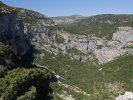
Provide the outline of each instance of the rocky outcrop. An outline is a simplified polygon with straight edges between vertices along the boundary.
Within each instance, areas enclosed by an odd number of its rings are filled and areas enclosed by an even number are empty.
[[[113,32],[113,36],[111,40],[108,40],[103,38],[99,38],[93,35],[72,35],[68,33],[62,32],[62,31],[57,33],[62,36],[65,40],[65,42],[61,44],[59,44],[59,48],[62,50],[66,51],[70,49],[76,49],[86,54],[85,56],[74,55],[76,56],[72,57],[78,59],[85,58],[87,61],[87,57],[89,60],[90,56],[89,58],[90,55],[87,55],[87,54],[92,52],[94,56],[94,58],[98,59],[98,61],[100,64],[109,62],[110,61],[122,55],[127,54],[133,54],[133,49],[131,48],[125,48],[128,46],[132,46],[133,36],[133,31],[132,27],[118,27],[118,32],[117,30],[114,34]]]
[[[33,42],[35,43],[39,42],[46,43],[52,43],[54,41],[55,37],[55,31],[49,30],[49,27],[57,25],[55,23],[55,22],[46,16],[37,12],[25,9],[20,8],[16,8],[17,13],[18,11],[18,16],[17,16],[18,18],[23,20],[24,22],[24,33],[27,34],[28,38]]]
[[[46,23],[43,21],[38,21],[38,22],[31,25],[30,23],[30,25],[26,24],[25,23],[24,29],[25,27],[25,32],[28,36],[31,41],[33,42],[37,42],[40,43],[38,42],[47,43],[52,43],[55,39],[56,33],[53,31],[51,31],[47,28],[46,28],[44,24]]]
[[[127,90],[127,93],[126,91],[124,95],[120,95],[114,99],[117,100],[133,100],[133,93],[132,92],[128,92]]]
[[[23,55],[28,49],[29,45],[30,45],[28,39],[35,45],[37,45],[37,46],[41,44],[51,45],[57,48],[55,51],[60,51],[57,49],[61,49],[64,53],[65,52],[70,49],[76,49],[85,54],[83,55],[79,55],[75,54],[72,58],[85,62],[85,61],[95,59],[93,58],[98,59],[99,63],[105,63],[110,61],[121,55],[122,55],[126,54],[124,53],[133,54],[132,43],[133,45],[133,31],[132,27],[127,26],[123,27],[117,27],[118,29],[117,31],[113,33],[112,38],[111,40],[107,40],[107,39],[103,37],[103,38],[98,37],[94,34],[84,35],[77,35],[66,32],[62,29],[62,30],[58,29],[58,28],[57,24],[72,23],[80,20],[86,18],[82,16],[72,15],[74,16],[61,17],[51,18],[54,20],[52,20],[46,16],[34,11],[29,10],[20,8],[15,8],[15,9],[5,6],[7,5],[1,4],[3,5],[2,9],[4,9],[8,8],[8,10],[1,10],[7,13],[5,13],[1,14],[0,19],[0,29],[0,40],[12,46],[16,51],[18,53]],[[96,19],[92,17],[91,16],[92,20],[91,22],[97,22],[97,21],[102,24],[106,23],[107,24],[111,24],[115,23],[111,20],[109,20],[113,15],[107,15],[103,18],[99,16],[95,17],[99,19]],[[21,20],[16,20],[16,18],[21,19],[24,21],[24,26]],[[14,13],[14,10],[19,15],[15,16],[17,15]],[[58,35],[60,37],[58,41],[57,39]],[[106,19],[107,16],[107,20],[103,20],[101,19]],[[130,48],[126,48],[126,47],[130,47]],[[12,10],[12,13],[8,13],[11,12]]]
[[[132,41],[133,41],[133,28],[131,27],[119,27],[119,30],[115,33],[113,35],[112,40],[118,41],[122,43],[124,45],[129,42]]]
[[[119,49],[121,50],[117,49],[113,48],[115,49],[106,48],[102,48],[104,49],[96,50],[93,52],[95,56],[98,60],[100,64],[109,62],[110,61],[111,61],[117,57],[118,57],[125,54],[126,52],[127,54],[127,51],[123,49]]]
[[[30,43],[27,37],[24,33],[24,28],[22,20],[17,20],[17,16],[16,13],[12,12],[10,13],[0,13],[0,42],[6,43],[7,44],[13,47],[13,48],[16,52],[16,53],[20,55],[24,55],[29,48],[30,47]]]
[[[34,45],[42,43],[46,43],[50,44],[54,42],[55,41],[56,33],[54,30],[50,30],[49,28],[56,25],[54,21],[46,16],[37,12],[34,11],[21,8],[14,8],[7,5],[1,2],[0,3],[0,37],[0,41],[6,43],[10,45],[15,49],[16,53],[17,53],[21,55],[25,54],[25,53],[28,49],[30,45],[30,42]]]
[[[116,58],[117,57],[118,57],[125,54],[133,54],[133,49],[131,48],[125,48],[129,45],[132,45],[132,42],[131,42],[133,39],[133,29],[130,27],[119,27],[119,30],[117,32],[113,33],[113,35],[112,40],[111,40],[107,42],[107,46],[102,48],[103,49],[98,50],[95,50],[94,53],[95,57],[97,58],[100,63],[106,63]]]

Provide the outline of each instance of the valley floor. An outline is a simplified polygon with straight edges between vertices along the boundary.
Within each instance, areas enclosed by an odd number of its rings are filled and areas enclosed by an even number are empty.
[[[61,98],[65,100],[112,100],[114,99],[121,94],[123,94],[127,91],[131,91],[131,93],[133,89],[132,85],[133,81],[132,79],[133,75],[132,70],[133,72],[133,63],[132,58],[133,60],[133,55],[125,55],[115,60],[109,62],[105,64],[100,65],[96,62],[88,62],[84,63],[77,60],[72,59],[68,56],[70,55],[60,53],[55,55],[54,53],[43,50],[42,51],[40,54],[36,55],[37,58],[34,61],[35,64],[40,64],[38,65],[44,66],[53,72],[57,74],[58,82],[53,84],[55,100],[59,100],[55,98]]]

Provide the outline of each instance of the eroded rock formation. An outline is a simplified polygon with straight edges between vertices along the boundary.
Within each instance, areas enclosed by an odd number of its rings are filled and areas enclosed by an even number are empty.
[[[29,49],[30,45],[30,43],[28,39],[26,34],[24,34],[24,26],[22,20],[17,20],[17,16],[15,12],[10,12],[12,13],[0,13],[0,42],[6,43],[7,44],[13,47],[13,48],[16,52],[16,53],[21,55],[25,54],[28,49]]]

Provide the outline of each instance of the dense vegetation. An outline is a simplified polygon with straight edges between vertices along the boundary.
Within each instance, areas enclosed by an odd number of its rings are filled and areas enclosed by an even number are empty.
[[[85,63],[79,61],[71,58],[70,55],[83,55],[85,54],[75,49],[69,50],[64,54],[60,49],[58,53],[53,51],[52,52],[53,47],[55,49],[54,45],[51,45],[51,50],[48,51],[39,48],[40,50],[39,52],[32,48],[27,52],[27,54],[22,57],[18,57],[15,52],[10,46],[0,43],[0,99],[5,100],[48,100],[52,99],[56,100],[60,100],[59,95],[63,93],[65,94],[71,95],[77,100],[113,100],[117,96],[124,93],[126,91],[133,91],[133,78],[132,80],[133,75],[132,70],[133,72],[133,55],[126,55],[122,56],[117,59],[105,64],[100,65],[95,61],[88,61]],[[71,33],[76,34],[95,34],[96,36],[103,37],[110,39],[112,35],[112,33],[116,31],[118,26],[129,26],[133,27],[133,15],[99,15],[84,19],[77,23],[72,24],[67,26],[64,26],[65,30]],[[42,16],[38,13],[23,9],[19,8],[16,12],[19,14],[18,18],[23,19],[24,23],[33,24],[38,20],[48,20],[47,17]],[[51,77],[56,73],[59,78],[57,83],[50,84],[52,80]],[[58,26],[49,26],[47,27],[50,31],[54,31],[62,29],[62,27]],[[64,39],[60,35],[56,35],[56,42],[59,44],[64,42]],[[0,2],[0,7],[6,7],[12,11],[12,8],[9,7]],[[125,48],[133,48],[131,45]],[[84,94],[84,92],[90,95],[89,96]],[[49,71],[53,72],[52,76]],[[101,49],[101,46],[97,47]],[[57,78],[54,76],[55,80]],[[0,11],[1,13],[1,8]]]
[[[60,94],[65,90],[69,95],[71,94],[77,100],[81,99],[88,100],[88,99],[93,100],[111,100],[113,99],[120,94],[124,93],[126,91],[131,91],[133,90],[132,83],[132,78],[133,74],[131,72],[133,69],[132,67],[133,63],[132,61],[133,57],[132,55],[127,55],[120,57],[117,59],[108,63],[103,65],[99,65],[94,62],[91,62],[83,63],[79,61],[73,59],[73,61],[68,55],[68,54],[63,55],[63,54],[54,55],[54,53],[50,53],[42,50],[43,51],[39,53],[42,55],[44,52],[44,55],[43,56],[36,56],[34,63],[39,64],[43,66],[46,66],[51,70],[55,71],[58,75],[62,77],[62,78],[58,79],[65,84],[78,87],[89,94],[91,95],[88,97],[80,93],[78,93],[73,90],[70,89],[72,88],[67,88],[63,86],[59,86],[56,84],[53,85],[54,92],[56,93],[60,93]]]
[[[2,95],[0,95],[4,100],[8,100],[6,99],[10,98],[10,100],[13,100],[19,98],[18,100],[25,100],[21,98],[30,98],[30,100],[36,100],[37,98],[41,100],[42,98],[49,99],[47,98],[49,94],[46,93],[49,93],[50,89],[49,84],[50,75],[46,70],[38,69],[39,68],[31,69],[18,68],[13,70],[8,72],[8,73],[4,78],[0,79],[0,94]]]
[[[116,15],[108,14],[106,15],[99,15],[86,18],[76,23],[65,25],[67,26],[64,26],[66,31],[67,31],[73,34],[81,34],[83,35],[94,34],[99,37],[107,37],[105,38],[110,39],[112,36],[113,32],[115,32],[116,31],[118,27],[123,26],[129,26],[133,27],[133,15]]]
[[[10,46],[0,43],[0,98],[3,100],[45,100],[43,99],[47,100],[51,99],[51,95],[50,95],[52,91],[51,87],[49,86],[51,78],[51,75],[49,71],[44,69],[37,68],[33,68],[27,67],[27,69],[24,65],[25,68],[24,69],[22,65],[20,65],[21,59],[18,59],[18,57],[11,48]]]
[[[57,30],[55,31],[59,30],[62,30],[64,28],[61,26],[57,25],[55,26],[45,26],[50,30]]]
[[[132,79],[133,75],[132,70],[133,72],[133,66],[132,68],[133,62],[132,63],[133,55],[125,55],[123,56],[122,56],[117,59],[110,62],[106,64],[104,64],[100,66],[101,70],[100,72],[102,76],[102,81],[97,82],[94,86],[95,86],[95,90],[93,94],[96,94],[94,95],[98,98],[101,97],[101,100],[105,99],[106,98],[108,100],[109,98],[109,100],[119,95],[120,94],[124,93],[126,91],[132,91],[133,89],[133,85],[132,87],[133,82]]]

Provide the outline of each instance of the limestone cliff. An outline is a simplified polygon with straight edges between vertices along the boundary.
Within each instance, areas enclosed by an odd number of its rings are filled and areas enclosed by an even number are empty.
[[[83,61],[98,59],[99,63],[105,63],[112,60],[117,57],[126,53],[132,54],[133,53],[133,49],[131,47],[133,39],[133,31],[131,21],[132,23],[132,15],[101,15],[92,17],[88,17],[78,16],[77,15],[68,17],[59,17],[50,19],[50,18],[44,15],[37,12],[21,8],[14,8],[1,4],[3,5],[0,10],[1,11],[0,20],[0,31],[1,41],[6,43],[12,46],[17,52],[17,53],[24,54],[27,50],[29,46],[29,40],[31,41],[33,45],[40,46],[44,46],[41,48],[47,49],[45,48],[52,49],[57,53],[59,53],[61,49],[63,53],[67,53],[68,50],[72,50],[75,49],[83,53],[83,55],[77,54],[73,55],[73,58]],[[66,23],[67,20],[68,22],[68,26],[73,26],[72,30],[70,31],[65,27],[56,24],[52,19],[60,21]],[[124,24],[120,24],[118,20],[119,16],[121,20],[120,21]],[[83,32],[82,34],[77,34],[78,30]],[[82,27],[85,30],[81,30],[80,23]],[[128,19],[125,23],[124,18]],[[84,31],[87,30],[91,30],[93,31],[88,31]],[[116,25],[112,24],[116,22]],[[51,46],[55,47],[56,48],[52,48]],[[107,38],[108,35],[110,39]],[[23,20],[23,24],[22,22],[21,20]],[[16,11],[17,15],[15,13]],[[95,25],[92,24],[94,23]],[[105,26],[107,25],[108,27]],[[72,33],[70,32],[73,31]]]
[[[7,44],[13,47],[13,48],[16,52],[16,53],[21,55],[25,54],[28,49],[29,49],[30,45],[30,43],[27,37],[24,33],[24,28],[22,20],[17,20],[17,16],[15,12],[12,12],[8,13],[0,13],[0,42],[6,43]]]
[[[23,20],[24,22],[24,33],[27,34],[27,35],[32,42],[42,42],[49,43],[53,42],[53,40],[55,35],[54,33],[56,32],[50,31],[48,27],[57,25],[55,23],[55,22],[46,16],[37,12],[21,8],[16,8],[16,10],[18,14],[17,18],[18,16],[18,18]]]

